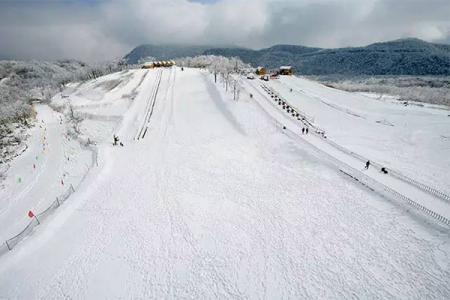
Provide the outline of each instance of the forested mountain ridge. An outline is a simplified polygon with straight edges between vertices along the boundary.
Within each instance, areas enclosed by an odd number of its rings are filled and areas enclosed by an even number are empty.
[[[386,42],[376,43],[363,47],[352,47],[331,49],[317,48],[293,45],[276,45],[272,47],[259,50],[255,50],[243,48],[215,48],[186,46],[161,46],[143,45],[136,48],[125,57],[128,63],[136,63],[140,60],[149,57],[159,60],[164,60],[203,54],[208,55],[219,55],[229,57],[238,57],[243,61],[254,66],[265,66],[269,68],[276,68],[282,65],[290,65],[294,67],[298,74],[313,75],[339,74],[346,75],[450,75],[450,45],[430,43],[417,39],[409,38]]]

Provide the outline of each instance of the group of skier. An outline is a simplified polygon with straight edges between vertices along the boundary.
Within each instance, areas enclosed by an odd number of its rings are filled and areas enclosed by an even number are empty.
[[[371,164],[370,160],[368,160],[365,165],[365,169],[368,170]],[[384,174],[388,174],[388,172],[386,168],[384,167],[383,167],[379,170]]]
[[[119,137],[115,135],[113,135],[113,146],[115,146],[119,145],[123,147],[124,146],[122,142],[120,142]]]
[[[305,128],[304,126],[302,129],[302,134],[308,134],[309,132],[309,128],[307,127]]]

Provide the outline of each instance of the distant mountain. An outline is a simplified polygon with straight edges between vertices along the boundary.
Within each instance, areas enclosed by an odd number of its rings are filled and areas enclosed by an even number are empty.
[[[177,58],[195,56],[203,54],[206,50],[211,49],[211,47],[203,46],[193,46],[159,45],[152,45],[149,44],[145,45],[141,45],[135,48],[128,54],[124,58],[128,64],[135,64],[141,62],[139,61],[148,57],[153,58],[159,60],[168,60]]]
[[[229,56],[238,56],[244,61],[255,66],[260,65],[275,69],[281,65],[292,65],[299,74],[312,75],[338,74],[351,75],[450,75],[450,45],[433,44],[417,39],[402,39],[393,41],[373,44],[365,47],[356,47],[332,49],[309,48],[301,46],[279,45],[269,48],[260,50],[232,49],[223,48],[206,50],[206,54]]]
[[[277,45],[270,48],[255,51],[250,49],[240,48],[219,48],[206,50],[203,54],[208,54],[219,55],[229,57],[238,57],[246,63],[248,63],[256,67],[260,65],[271,67],[277,67],[284,64],[293,64],[297,56],[308,54],[322,49],[318,48],[313,48],[301,46],[287,45]],[[287,63],[280,63],[285,62]]]
[[[205,54],[218,55],[229,57],[238,57],[245,62],[255,66],[265,66],[269,68],[277,68],[282,65],[292,65],[298,74],[313,75],[339,74],[346,75],[450,75],[450,45],[429,43],[418,39],[409,38],[392,41],[372,44],[364,47],[354,47],[331,49],[316,48],[292,45],[277,45],[266,49],[254,50],[243,48],[217,48],[193,46],[165,46],[143,45],[136,48],[124,58],[130,63],[138,63],[140,59],[147,57],[153,57],[160,60],[166,60],[175,58]]]

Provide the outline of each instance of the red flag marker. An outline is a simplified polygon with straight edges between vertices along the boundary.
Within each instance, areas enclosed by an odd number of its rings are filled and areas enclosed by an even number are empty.
[[[35,218],[38,224],[40,224],[39,220],[38,219],[34,213],[30,210],[28,213],[29,218]]]

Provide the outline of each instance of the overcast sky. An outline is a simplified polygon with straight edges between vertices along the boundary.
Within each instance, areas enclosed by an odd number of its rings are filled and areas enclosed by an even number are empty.
[[[123,56],[137,45],[145,43],[164,44],[231,45],[253,48],[259,48],[281,43],[323,47],[357,46],[405,37],[415,37],[434,42],[450,43],[450,0],[189,0],[0,0],[0,58],[17,59],[48,59],[75,58],[91,62]]]

